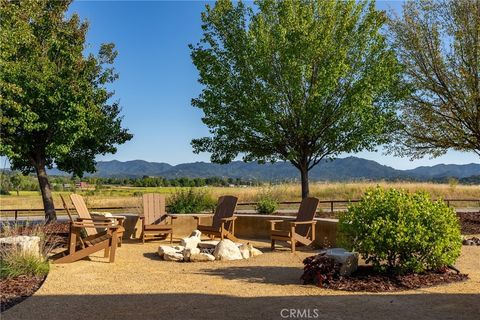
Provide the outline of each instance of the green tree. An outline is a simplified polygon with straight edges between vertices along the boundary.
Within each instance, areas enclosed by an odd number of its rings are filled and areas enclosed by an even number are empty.
[[[90,54],[84,57],[85,43],[88,24],[80,21],[78,15],[74,14],[68,19],[65,15],[71,1],[16,1],[0,0],[0,75],[1,137],[0,154],[9,157],[12,168],[20,170],[24,173],[36,172],[42,196],[47,222],[56,219],[51,189],[46,170],[56,164],[59,169],[82,177],[84,171],[91,172],[95,170],[95,155],[116,152],[115,144],[122,144],[133,137],[129,132],[121,127],[120,106],[115,102],[110,102],[113,94],[106,89],[107,84],[115,80],[118,76],[112,66],[117,53],[112,43],[102,45],[97,56]]]
[[[10,177],[10,182],[13,188],[16,190],[17,196],[19,196],[19,191],[25,179],[24,178],[22,174],[18,172],[14,172]]]
[[[438,156],[443,154],[449,149],[474,152],[480,156],[480,0],[450,1],[438,1],[418,0],[405,3],[402,16],[394,17],[389,24],[398,56],[405,69],[405,80],[411,88],[411,92],[401,107],[401,118],[404,126],[396,136],[396,143],[391,150],[396,154],[419,158],[427,155]]]
[[[221,163],[228,163],[241,154],[244,161],[289,161],[300,171],[302,184],[302,197],[309,195],[308,172],[324,158],[332,158],[343,152],[356,152],[364,149],[373,150],[377,144],[388,140],[387,132],[394,127],[395,103],[401,92],[396,90],[400,68],[384,37],[379,32],[386,19],[384,13],[376,10],[373,1],[285,1],[261,0],[255,2],[256,10],[240,2],[233,4],[227,0],[222,0],[202,13],[203,38],[197,45],[190,45],[192,59],[199,72],[199,81],[204,87],[202,93],[192,101],[193,106],[202,109],[205,115],[202,120],[209,128],[212,136],[193,140],[194,152],[212,152],[211,161]]]

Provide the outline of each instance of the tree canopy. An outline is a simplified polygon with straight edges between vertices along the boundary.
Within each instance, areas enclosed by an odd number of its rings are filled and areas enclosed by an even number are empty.
[[[15,1],[1,0],[0,21],[0,75],[1,137],[0,154],[8,157],[12,168],[20,170],[24,173],[36,172],[40,183],[47,219],[55,219],[55,211],[45,168],[56,164],[59,169],[80,176],[86,171],[92,173],[95,169],[95,155],[117,152],[115,145],[123,143],[131,139],[132,135],[121,126],[120,108],[118,102],[110,102],[114,92],[107,90],[106,85],[116,80],[118,76],[112,66],[117,53],[112,43],[101,45],[98,55],[84,55],[86,36],[88,25],[75,14],[68,18],[64,15],[72,1]]]
[[[404,78],[411,91],[401,108],[401,120],[404,125],[396,137],[396,145],[391,149],[398,154],[419,158],[427,155],[440,156],[450,149],[480,153],[480,0],[450,1],[417,1],[407,1],[403,8],[403,15],[395,17],[390,21],[390,29],[399,59],[404,66]]]
[[[302,198],[308,195],[308,171],[326,157],[334,157],[343,152],[356,152],[364,149],[373,150],[377,144],[387,141],[389,132],[395,128],[395,106],[403,91],[398,89],[400,66],[380,30],[386,20],[385,14],[376,10],[374,2],[364,1],[283,1],[263,0],[255,2],[255,9],[240,2],[234,4],[227,0],[220,0],[213,7],[207,6],[202,15],[203,37],[198,44],[190,46],[192,59],[199,72],[203,92],[191,103],[204,111],[203,122],[209,127],[211,136],[192,140],[194,152],[212,152],[211,161],[226,163],[241,155],[245,161],[289,161],[300,170],[302,181]]]

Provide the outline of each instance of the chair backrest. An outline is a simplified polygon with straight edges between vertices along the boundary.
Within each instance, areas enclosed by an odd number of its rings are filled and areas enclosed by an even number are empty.
[[[300,205],[298,213],[296,219],[297,222],[312,221],[314,219],[319,202],[319,199],[311,197],[308,197],[303,199]],[[310,230],[311,225],[298,225],[296,229],[297,233],[303,236],[307,236]]]
[[[217,228],[221,227],[222,218],[228,218],[232,217],[235,211],[236,205],[239,198],[232,196],[221,196],[218,201],[213,218],[212,227]],[[225,227],[228,229],[230,225],[230,222],[226,222]]]
[[[143,209],[144,221],[145,225],[157,224],[161,222],[166,219],[166,208],[165,199],[164,195],[156,193],[150,193],[146,194],[143,194]]]
[[[71,214],[69,209],[70,209],[67,204],[65,199],[61,193],[60,196],[63,206],[67,213],[71,222],[74,222],[74,220]]]
[[[92,219],[88,209],[82,196],[77,194],[71,194],[70,197],[71,200],[79,217],[85,219]],[[98,233],[95,227],[85,227],[86,232],[88,236],[94,235]]]

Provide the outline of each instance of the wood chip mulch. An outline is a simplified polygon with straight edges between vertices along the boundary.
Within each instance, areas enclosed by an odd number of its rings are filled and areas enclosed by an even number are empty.
[[[340,277],[329,281],[327,285],[322,286],[331,289],[348,291],[379,292],[386,292],[407,290],[428,287],[462,281],[466,281],[469,275],[453,272],[449,270],[437,271],[438,272],[431,271],[421,274],[411,274],[400,276],[388,275],[376,273],[371,266],[359,266],[356,272],[347,277]]]
[[[46,277],[24,276],[18,276],[20,277],[9,278],[0,280],[0,311],[2,312],[10,308],[24,300],[33,294],[42,284],[45,278]]]
[[[465,235],[474,234],[480,234],[480,212],[458,212],[457,215],[459,218],[461,226],[461,233]]]

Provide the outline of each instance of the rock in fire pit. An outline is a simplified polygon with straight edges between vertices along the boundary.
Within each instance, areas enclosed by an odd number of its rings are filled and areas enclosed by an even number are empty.
[[[228,239],[217,241],[213,240],[205,241],[200,241],[201,232],[198,230],[194,230],[190,236],[182,239],[180,246],[173,246],[161,245],[158,250],[158,253],[161,258],[167,261],[174,261],[197,262],[220,260],[235,260],[248,259],[263,253],[248,243],[247,244],[235,243]]]

